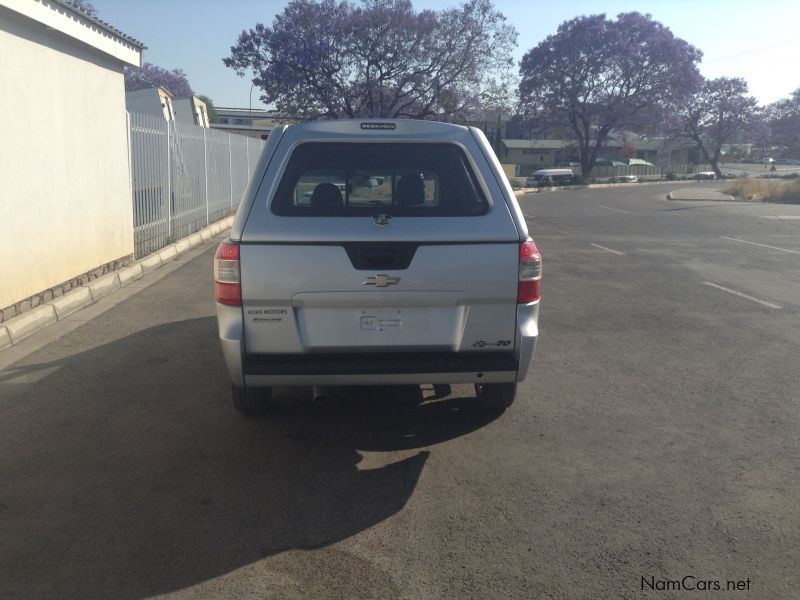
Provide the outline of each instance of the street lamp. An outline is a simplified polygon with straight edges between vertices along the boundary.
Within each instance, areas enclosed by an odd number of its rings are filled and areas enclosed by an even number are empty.
[[[251,134],[253,130],[252,106],[252,92],[255,84],[254,80],[251,85],[249,97],[249,114],[250,122]]]

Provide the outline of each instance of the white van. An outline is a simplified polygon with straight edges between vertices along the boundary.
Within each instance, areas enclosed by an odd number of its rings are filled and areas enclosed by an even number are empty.
[[[563,169],[545,169],[536,171],[526,179],[526,187],[544,187],[560,185],[568,185],[574,182],[574,175],[571,169],[561,168]]]

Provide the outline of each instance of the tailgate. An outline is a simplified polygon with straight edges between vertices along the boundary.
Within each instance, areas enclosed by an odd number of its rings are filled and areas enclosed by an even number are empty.
[[[519,252],[517,243],[443,244],[356,243],[352,244],[290,244],[242,243],[240,250],[245,349],[247,354],[276,353],[398,351],[483,351],[512,350],[514,345]]]

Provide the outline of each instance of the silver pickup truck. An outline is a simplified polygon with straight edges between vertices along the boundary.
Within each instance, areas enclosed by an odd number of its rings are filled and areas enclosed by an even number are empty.
[[[517,383],[524,379],[532,363],[537,337],[542,263],[510,185],[481,130],[436,122],[408,120],[339,120],[278,127],[272,131],[249,188],[237,212],[229,239],[220,245],[215,256],[214,271],[219,337],[232,384],[234,405],[247,415],[267,411],[273,385],[433,384],[474,383],[479,405],[500,412],[514,401]]]

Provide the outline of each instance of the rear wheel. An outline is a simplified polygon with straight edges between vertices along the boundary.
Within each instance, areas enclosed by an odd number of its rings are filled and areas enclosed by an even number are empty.
[[[517,383],[491,383],[489,384],[475,384],[476,398],[480,407],[486,410],[501,412],[507,408],[514,402],[516,393]]]
[[[247,415],[254,415],[266,413],[271,402],[272,391],[272,387],[239,387],[233,384],[232,389],[232,397],[234,406],[241,412]]]

